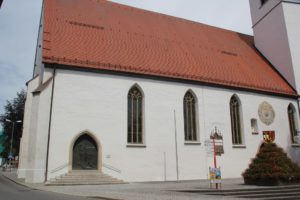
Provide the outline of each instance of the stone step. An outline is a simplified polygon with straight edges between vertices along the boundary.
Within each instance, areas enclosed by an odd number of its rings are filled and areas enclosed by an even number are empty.
[[[79,173],[86,174],[97,174],[102,173],[98,170],[73,170],[68,173],[70,174],[81,174]]]
[[[258,190],[254,190],[246,191],[248,190],[240,191],[231,191],[227,192],[227,191],[220,192],[216,192],[215,195],[220,195],[231,196],[247,194],[263,194],[270,193],[274,194],[281,193],[295,192],[299,192],[300,190],[300,188],[289,188],[285,189],[274,189]]]
[[[120,184],[124,183],[123,181],[107,175],[95,170],[91,171],[85,170],[76,170],[69,172],[69,173],[51,180],[45,185],[93,185],[112,184]]]
[[[122,183],[119,181],[115,180],[111,181],[113,180],[101,180],[85,181],[72,181],[62,180],[58,180],[53,183]]]
[[[201,193],[212,193],[221,194],[231,192],[241,192],[245,191],[248,192],[255,191],[253,192],[260,191],[276,190],[291,189],[298,188],[300,191],[300,185],[287,185],[285,186],[266,186],[251,188],[240,189],[236,188],[230,189],[222,189],[218,190],[212,189],[202,189],[184,190],[179,190],[182,192]]]
[[[69,175],[62,176],[65,178],[101,178],[110,177],[110,176],[102,174],[103,175],[98,175],[92,176],[88,175],[84,176],[86,175],[79,175],[81,176],[77,175],[79,176]],[[58,177],[61,178],[63,177]]]
[[[203,190],[199,189],[189,190],[181,190],[178,192],[184,192],[197,193],[207,195],[223,196],[235,198],[245,198],[249,199],[268,200],[296,200],[294,199],[300,200],[300,185],[288,185],[286,186],[274,186],[249,188],[241,189],[232,189],[210,190],[206,190],[208,189]]]
[[[45,184],[49,186],[50,186],[71,185],[103,185],[118,184],[124,184],[124,182],[52,182],[50,183]]]
[[[84,179],[86,178],[80,179],[68,179],[62,178],[60,179],[56,179],[53,181],[100,181],[98,180],[103,181],[120,181],[120,180],[113,178],[107,178],[93,179]]]
[[[300,198],[299,196],[295,196],[283,197],[278,197],[274,196],[272,197],[258,198],[258,200],[299,200]]]
[[[64,181],[60,180],[62,181],[58,181],[50,182],[46,183],[46,185],[97,185],[114,184],[124,184],[124,182],[122,181],[99,181],[101,180],[97,181]]]
[[[271,194],[273,193],[259,194],[251,194],[239,195],[235,197],[246,198],[251,198],[255,199],[260,198],[273,197],[271,198],[278,197],[293,197],[298,196],[298,199],[300,199],[300,191],[296,192],[292,192],[284,193]]]
[[[111,181],[112,182],[118,182],[121,180],[115,179],[104,178],[100,179],[57,179],[54,181],[58,182],[62,181],[69,182],[96,182],[98,181],[105,182],[103,181],[107,182]]]

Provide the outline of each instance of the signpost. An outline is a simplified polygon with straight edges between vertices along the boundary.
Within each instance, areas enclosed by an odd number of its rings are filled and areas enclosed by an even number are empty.
[[[213,157],[214,155],[213,151],[214,153],[212,141],[209,139],[207,140],[205,140],[205,148],[207,157]]]
[[[215,127],[214,131],[211,132],[210,139],[205,141],[205,145],[210,146],[212,146],[213,153],[214,167],[209,167],[210,188],[212,188],[212,184],[216,183],[216,189],[218,189],[220,184],[220,189],[221,187],[221,170],[220,166],[218,169],[217,164],[217,157],[215,156],[222,156],[220,155],[224,154],[223,141],[223,137],[220,131]],[[205,148],[208,150],[209,150],[209,148]]]

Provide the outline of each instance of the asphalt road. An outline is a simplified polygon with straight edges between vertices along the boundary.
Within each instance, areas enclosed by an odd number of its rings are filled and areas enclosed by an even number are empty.
[[[48,192],[25,187],[17,184],[9,180],[0,174],[0,200],[88,200],[88,198],[83,197],[79,197]]]

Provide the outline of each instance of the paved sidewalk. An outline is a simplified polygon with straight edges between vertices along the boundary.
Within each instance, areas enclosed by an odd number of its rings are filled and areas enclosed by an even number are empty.
[[[200,190],[198,189],[209,190],[209,181],[207,180],[188,181],[170,182],[157,182],[135,183],[124,184],[104,185],[89,185],[67,186],[46,186],[43,184],[31,184],[25,183],[23,179],[18,179],[15,170],[11,172],[1,172],[4,176],[13,181],[17,183],[28,187],[46,191],[48,191],[72,195],[89,197],[98,199],[119,200],[186,200],[213,199],[217,200],[224,199],[233,199],[229,197],[204,195],[199,193],[191,193],[179,192],[185,190]],[[242,179],[227,179],[223,181],[223,189],[237,189],[256,188],[256,186],[248,186],[244,185]]]

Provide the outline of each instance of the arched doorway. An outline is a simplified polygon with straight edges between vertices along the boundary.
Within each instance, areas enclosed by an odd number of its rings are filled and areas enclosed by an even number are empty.
[[[75,142],[73,148],[72,170],[97,170],[98,168],[98,148],[96,143],[94,139],[87,134],[84,134],[79,137]]]

